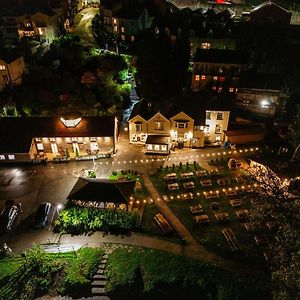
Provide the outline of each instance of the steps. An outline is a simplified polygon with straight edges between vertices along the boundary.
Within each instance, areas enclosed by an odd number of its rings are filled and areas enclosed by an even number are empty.
[[[101,263],[99,264],[98,269],[96,273],[93,277],[92,286],[92,299],[95,300],[110,300],[106,293],[105,287],[106,281],[105,271],[107,262],[108,254],[104,253],[101,259]]]

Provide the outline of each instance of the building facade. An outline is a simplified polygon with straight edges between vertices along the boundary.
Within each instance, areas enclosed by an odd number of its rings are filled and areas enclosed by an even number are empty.
[[[0,147],[0,162],[25,162],[45,160],[51,161],[62,160],[69,160],[73,159],[78,160],[96,158],[112,155],[115,152],[118,134],[118,122],[116,118],[112,117],[82,117],[78,115],[66,115],[61,118],[55,117],[30,117],[26,118],[22,117],[11,118],[11,117],[0,118],[0,135],[2,141]],[[7,132],[11,133],[8,136]]]
[[[25,63],[23,57],[24,56],[17,57],[13,56],[7,57],[5,58],[0,56],[0,90],[3,90],[6,86],[17,85],[21,83],[22,81],[22,77],[25,70]]]

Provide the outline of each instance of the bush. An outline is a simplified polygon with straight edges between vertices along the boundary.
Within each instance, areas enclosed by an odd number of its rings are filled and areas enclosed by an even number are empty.
[[[218,210],[219,208],[219,204],[216,202],[212,202],[210,206],[212,210]]]
[[[66,209],[61,212],[57,221],[56,222],[56,230],[63,232],[74,233],[78,233],[101,230],[107,231],[120,232],[128,232],[137,229],[139,226],[139,222],[140,218],[138,212],[129,212],[122,210],[103,209],[87,208],[75,207],[71,207]]]
[[[77,258],[70,264],[66,267],[64,271],[65,275],[62,281],[61,286],[60,292],[65,295],[75,296],[76,298],[86,296],[88,296],[91,285],[91,279],[93,275],[96,271],[101,259],[102,253],[103,255],[103,250],[96,248],[81,248],[77,253]]]

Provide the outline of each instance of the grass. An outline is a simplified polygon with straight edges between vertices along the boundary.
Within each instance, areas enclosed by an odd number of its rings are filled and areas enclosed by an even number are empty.
[[[210,179],[213,185],[209,187],[202,187],[198,178],[191,179],[195,184],[195,189],[191,191],[194,195],[194,199],[190,200],[178,200],[177,195],[189,192],[183,189],[182,181],[178,179],[180,190],[171,193],[167,188],[167,184],[164,180],[164,176],[168,173],[175,172],[179,175],[184,172],[198,170],[202,167],[198,166],[190,165],[188,170],[184,164],[181,170],[177,165],[175,168],[161,169],[155,175],[151,176],[151,180],[158,191],[163,195],[168,196],[169,200],[168,205],[175,214],[195,237],[200,242],[204,245],[211,251],[221,256],[242,261],[246,264],[253,264],[260,265],[264,264],[264,259],[260,251],[254,244],[252,237],[246,232],[241,223],[237,218],[235,214],[236,209],[232,208],[229,202],[229,198],[224,193],[220,193],[220,197],[216,199],[206,199],[203,195],[203,191],[217,190],[221,191],[223,187],[220,187],[217,182],[217,179],[223,177],[229,178],[230,182],[225,188],[233,187],[241,185],[246,183],[237,183],[234,178],[237,176],[245,176],[249,175],[245,170],[231,171],[226,167],[227,161],[218,160],[209,163],[215,167],[222,168],[219,176],[212,176],[208,175],[205,179]],[[208,215],[210,222],[208,225],[200,225],[195,223],[189,210],[189,206],[201,204],[204,210],[204,213]],[[222,228],[231,228],[235,234],[239,243],[239,249],[236,253],[231,251],[222,233]],[[211,202],[217,202],[219,206],[219,211],[227,212],[229,216],[229,222],[223,224],[217,223],[214,214],[218,211],[214,211],[211,207]],[[242,208],[251,209],[250,197],[246,194],[238,195],[234,198],[243,198]]]
[[[129,249],[117,249],[109,256],[108,260],[106,276],[107,276],[107,289],[112,299],[154,299],[199,299],[200,294],[202,299],[269,299],[268,294],[266,278],[253,276],[248,278],[223,270],[217,268],[211,265],[201,262],[163,252],[132,247]],[[132,298],[132,291],[134,291],[134,297]]]
[[[158,208],[155,204],[146,204],[144,208],[143,216],[141,222],[141,230],[142,232],[147,234],[148,235],[152,235],[158,238],[168,241],[172,242],[179,243],[181,242],[180,238],[175,231],[166,235],[162,233],[156,225],[154,219],[155,215],[161,211]]]
[[[13,275],[22,265],[24,263],[24,259],[23,259],[19,257],[14,257],[4,256],[0,261],[0,281],[7,277],[9,277]]]

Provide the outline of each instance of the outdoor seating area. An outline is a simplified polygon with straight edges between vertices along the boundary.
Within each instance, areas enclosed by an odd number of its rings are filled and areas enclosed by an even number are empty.
[[[249,211],[246,209],[241,209],[236,211],[235,212],[235,213],[239,220],[243,220],[247,219],[249,215]]]
[[[190,212],[194,215],[195,214],[202,214],[203,212],[203,208],[201,204],[197,204],[197,205],[190,206],[189,208]]]
[[[195,222],[198,224],[208,224],[210,221],[208,215],[198,215],[194,217]]]
[[[195,185],[193,181],[189,181],[191,182],[184,182],[183,185],[184,189],[188,190],[189,189],[194,189],[195,187]]]
[[[208,187],[212,186],[212,183],[210,179],[205,179],[207,180],[201,180],[200,183],[203,187]]]
[[[179,186],[178,183],[171,183],[173,184],[168,184],[168,187],[169,191],[178,190],[179,190]]]
[[[181,173],[181,178],[184,180],[192,179],[194,177],[194,173],[192,172],[189,172],[185,173]]]
[[[217,222],[221,222],[228,221],[229,220],[229,216],[227,212],[219,212],[221,213],[217,213],[216,212],[215,217],[217,221]]]

